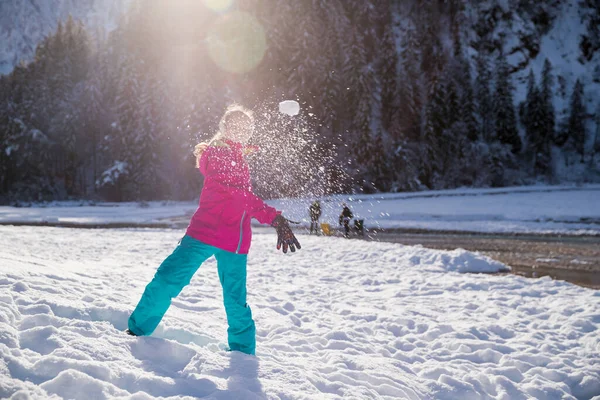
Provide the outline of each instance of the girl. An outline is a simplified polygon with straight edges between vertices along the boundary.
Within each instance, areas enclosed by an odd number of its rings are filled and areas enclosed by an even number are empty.
[[[246,272],[247,256],[251,242],[251,219],[255,218],[262,224],[270,224],[278,231],[277,249],[283,248],[285,254],[289,247],[292,252],[301,247],[291,230],[287,221],[277,210],[267,205],[252,192],[248,166],[243,157],[248,148],[243,146],[253,134],[253,115],[249,110],[234,104],[227,109],[219,124],[219,132],[210,142],[197,145],[194,153],[197,158],[197,165],[206,179],[200,197],[199,206],[192,218],[186,233],[172,254],[163,261],[152,280],[147,286],[139,303],[129,319],[127,333],[135,336],[150,335],[158,325],[171,303],[171,299],[177,296],[189,282],[201,264],[214,254],[217,261],[218,273],[223,291],[224,304],[227,316],[229,349],[255,355],[255,327],[250,308],[246,302]]]

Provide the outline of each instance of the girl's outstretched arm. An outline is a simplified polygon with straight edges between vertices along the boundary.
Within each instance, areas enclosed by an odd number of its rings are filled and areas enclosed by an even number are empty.
[[[287,253],[288,247],[293,253],[297,249],[301,249],[301,245],[293,233],[287,221],[281,214],[281,212],[272,207],[268,206],[262,199],[250,192],[249,195],[251,211],[251,215],[263,224],[269,224],[276,229],[278,238],[277,241],[277,250],[282,249],[284,253]]]
[[[272,224],[277,215],[281,214],[281,212],[272,207],[268,205],[258,196],[251,192],[247,192],[245,195],[247,199],[247,209],[251,216],[256,219],[262,224]]]
[[[301,245],[293,233],[286,219],[281,214],[281,212],[272,207],[268,206],[263,200],[251,192],[247,192],[243,195],[247,198],[246,209],[252,217],[257,219],[261,224],[268,224],[276,229],[278,238],[277,241],[277,249],[283,249],[283,253],[287,253],[288,247],[293,253],[297,249],[301,249]]]

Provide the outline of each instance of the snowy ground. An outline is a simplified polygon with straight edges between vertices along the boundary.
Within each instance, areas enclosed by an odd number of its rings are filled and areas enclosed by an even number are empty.
[[[390,244],[301,235],[302,251],[284,256],[274,249],[275,235],[266,229],[257,231],[249,259],[249,296],[257,326],[257,358],[224,351],[226,324],[214,259],[205,264],[174,303],[154,336],[141,339],[123,334],[129,314],[161,260],[175,247],[182,230],[150,229],[91,230],[0,226],[0,398],[131,399],[169,398],[248,399],[401,399],[587,399],[600,394],[600,292],[549,279],[530,280],[519,276],[460,273],[470,271],[497,271],[505,266],[485,257],[464,251],[444,252]]]
[[[343,202],[349,203],[357,218],[365,219],[365,226],[369,228],[393,228],[502,233],[536,233],[583,234],[600,235],[600,185],[578,186],[539,186],[493,189],[465,189],[409,193],[327,197],[322,199],[323,215],[321,221],[337,226],[337,220]],[[194,202],[154,202],[143,208],[135,203],[101,203],[93,207],[84,203],[65,202],[49,204],[43,207],[0,207],[0,223],[34,223],[47,222],[51,224],[139,224],[168,223],[174,219],[185,224],[198,205]],[[308,224],[308,207],[314,199],[271,200],[267,203],[282,209],[289,218]]]
[[[368,228],[394,228],[497,233],[538,233],[585,234],[600,235],[600,185],[588,185],[581,187],[556,187],[542,186],[489,189],[464,189],[407,193],[351,196],[336,196],[324,199],[324,211],[323,220],[336,226],[342,202],[346,202],[354,211],[355,217],[364,219]],[[289,212],[291,218],[307,218],[307,201],[289,200],[279,200],[271,203],[277,207]]]
[[[146,203],[142,206],[138,203],[100,203],[91,205],[86,202],[57,202],[41,205],[34,205],[30,207],[18,207],[0,206],[0,223],[67,223],[84,225],[89,224],[112,224],[116,223],[147,224],[164,222],[165,219],[193,214],[197,206],[197,202],[154,202]]]

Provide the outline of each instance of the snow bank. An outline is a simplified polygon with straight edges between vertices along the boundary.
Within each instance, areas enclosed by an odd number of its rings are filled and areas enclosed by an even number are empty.
[[[418,246],[414,246],[405,251],[404,259],[414,266],[422,267],[426,267],[430,270],[437,270],[443,272],[476,273],[492,273],[506,271],[510,271],[509,267],[484,255],[478,254],[461,249],[457,249],[452,251],[439,251],[427,249]]]
[[[501,265],[466,251],[441,252],[415,247],[334,238],[301,236],[302,251],[285,255],[275,250],[275,233],[260,232],[255,237],[249,260],[248,293],[257,327],[257,358],[225,350],[226,322],[215,262],[209,259],[174,302],[153,337],[135,338],[124,334],[127,318],[159,263],[170,253],[182,235],[181,231],[152,229],[90,230],[1,226],[0,231],[0,398],[149,399],[158,397],[169,399],[279,399],[366,399],[526,399],[581,399],[600,395],[600,292],[545,278],[534,280],[512,275],[464,274],[455,272],[500,270]]]
[[[348,245],[346,239],[333,237],[324,239],[329,242],[332,247],[326,252],[348,264],[364,263],[373,260],[381,261],[384,265],[400,265],[404,268],[416,268],[422,271],[437,272],[482,273],[494,273],[506,271],[511,271],[509,267],[484,255],[460,249],[448,251],[428,249],[421,246],[405,246],[391,243],[373,242]],[[335,250],[338,246],[344,250],[338,254]]]

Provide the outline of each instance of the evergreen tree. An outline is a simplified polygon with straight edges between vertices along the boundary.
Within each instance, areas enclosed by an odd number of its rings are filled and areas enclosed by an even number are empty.
[[[595,138],[593,148],[593,154],[591,162],[594,163],[596,155],[600,154],[600,103],[599,103],[596,111],[595,120]]]
[[[463,105],[460,101],[464,92],[464,85],[453,78],[454,74],[450,65],[442,76],[442,78],[446,83],[445,87],[446,93],[445,92],[444,112],[445,128],[442,133],[441,148],[442,152],[443,172],[443,187],[455,187],[458,183],[462,165],[464,161],[465,149],[467,143],[468,129],[465,122],[462,118],[463,114]],[[457,65],[460,60],[453,60]]]
[[[499,58],[497,67],[496,86],[494,103],[495,131],[496,136],[501,143],[509,145],[513,154],[519,153],[522,146],[517,127],[516,117],[513,102],[513,96],[512,94],[513,88],[510,82],[510,73],[504,56]]]
[[[303,2],[293,2],[295,9],[292,14],[306,16],[295,23],[293,43],[289,48],[290,64],[295,66],[293,73],[289,77],[286,85],[291,93],[316,92],[322,88],[329,69],[327,60],[332,50],[324,48],[324,44],[329,44],[327,32],[327,23],[322,13],[318,13],[311,3]],[[306,96],[309,104],[313,105],[313,96]]]
[[[551,162],[552,154],[551,149],[553,140],[556,135],[555,130],[555,114],[553,102],[553,85],[552,66],[546,58],[542,72],[541,88],[539,92],[540,124],[536,156],[536,170],[542,174],[548,175],[551,170]]]
[[[87,133],[84,125],[84,116],[82,111],[82,107],[84,95],[84,84],[80,83],[74,87],[69,95],[62,104],[55,118],[52,120],[49,131],[53,137],[60,140],[61,149],[60,153],[63,160],[63,168],[59,173],[63,178],[64,189],[68,197],[78,197],[85,194],[81,182],[84,177],[79,175],[80,169],[88,155],[85,151],[85,145],[87,141],[84,135]]]
[[[162,191],[163,186],[161,180],[162,175],[160,149],[162,144],[157,127],[157,110],[154,106],[155,81],[147,79],[141,82],[139,95],[136,102],[138,124],[134,132],[133,145],[130,154],[131,171],[135,190],[134,195],[134,199],[148,200],[160,198],[164,195]]]
[[[82,99],[83,126],[87,134],[88,152],[92,160],[89,160],[91,171],[91,181],[92,191],[96,194],[96,183],[99,177],[99,170],[102,159],[102,155],[100,151],[100,145],[102,136],[110,131],[109,112],[109,107],[107,103],[107,87],[106,83],[108,79],[105,61],[105,57],[98,55],[94,61],[94,68],[90,69],[87,80],[85,82],[86,86],[83,101]]]
[[[120,77],[117,94],[115,100],[115,111],[117,119],[117,124],[118,136],[113,139],[110,145],[113,154],[114,160],[123,163],[124,169],[123,174],[126,178],[125,192],[121,192],[117,193],[118,200],[134,199],[133,197],[136,191],[135,184],[132,178],[135,174],[137,149],[135,147],[141,124],[138,106],[138,100],[141,92],[140,87],[140,79],[134,58],[130,56],[124,55],[119,65]]]
[[[391,18],[391,9],[387,14],[390,19],[385,21],[382,42],[382,49],[377,55],[377,64],[378,74],[381,78],[382,92],[382,124],[384,129],[388,132],[395,128],[399,130],[398,123],[394,124],[395,115],[400,103],[398,87],[398,57]],[[392,136],[397,138],[400,132]]]
[[[375,145],[375,139],[380,130],[381,115],[374,119],[375,115],[381,112],[381,87],[374,64],[370,61],[371,52],[365,47],[365,40],[370,36],[369,32],[364,33],[356,29],[345,46],[347,57],[346,64],[342,72],[348,85],[346,106],[353,110],[351,130],[356,132],[354,140],[347,140],[353,147],[352,154],[358,165],[361,177],[357,180],[364,181],[363,190],[372,190],[370,183],[374,180],[371,171],[375,160],[380,154]]]
[[[537,87],[535,75],[532,68],[528,76],[527,85],[527,92],[525,101],[521,105],[520,110],[520,114],[521,120],[525,129],[528,141],[531,143],[536,141],[534,136],[538,133],[534,131],[533,126],[534,120],[531,118],[529,110],[533,108],[535,103],[539,100],[539,92]]]
[[[460,28],[457,23],[453,29],[453,57],[448,61],[447,70],[449,74],[446,79],[451,79],[456,90],[457,109],[449,111],[456,114],[450,115],[456,119],[456,123],[460,122],[461,132],[457,132],[460,136],[464,136],[471,141],[475,141],[479,139],[478,125],[476,119],[476,111],[473,96],[473,87],[471,73],[471,68],[469,60],[464,56],[461,41]],[[464,18],[459,2],[452,2],[449,7],[455,14],[456,20],[463,20]]]
[[[407,190],[408,191],[412,191],[420,189],[422,185],[418,178],[420,173],[419,169],[420,149],[418,142],[410,142],[405,140],[395,143],[395,150],[393,156],[393,167],[391,171],[393,182],[392,180],[391,191],[395,192]]]
[[[372,147],[370,170],[370,177],[377,191],[389,191],[391,179],[390,172],[389,156],[386,153],[381,131],[378,131],[375,136]]]
[[[402,38],[401,63],[398,81],[401,83],[399,97],[399,104],[395,118],[399,125],[402,133],[402,139],[407,139],[410,141],[419,141],[421,136],[423,119],[423,79],[418,67],[420,63],[420,48],[415,28],[410,24],[403,33]]]
[[[0,200],[4,196],[8,189],[8,179],[9,163],[7,155],[7,133],[9,121],[9,105],[10,97],[8,85],[8,79],[4,76],[0,76]]]
[[[440,38],[439,27],[441,22],[440,17],[439,2],[434,0],[421,0],[418,15],[418,20],[417,24],[418,30],[418,40],[422,49],[421,66],[421,70],[425,75],[430,85],[432,85],[442,70],[446,60],[442,43]]]
[[[45,66],[45,74],[48,80],[49,93],[55,104],[64,100],[65,94],[70,90],[70,81],[69,77],[71,65],[67,53],[67,39],[63,24],[60,21],[55,35],[51,37],[48,50],[51,58]]]
[[[75,21],[70,15],[65,24],[65,33],[64,42],[67,48],[66,58],[68,61],[68,79],[75,84],[84,80],[88,74],[90,51],[90,38],[81,21]]]
[[[550,143],[547,134],[547,124],[542,95],[537,86],[533,72],[532,70],[529,76],[527,97],[525,105],[524,123],[526,130],[528,141],[528,152],[532,155],[535,174],[547,174],[550,169]]]
[[[429,188],[434,188],[439,181],[443,166],[444,159],[443,148],[446,143],[446,139],[443,134],[448,127],[446,117],[446,106],[447,94],[444,80],[440,80],[435,83],[427,105],[426,118],[426,124],[421,141],[421,167],[420,165],[421,174],[420,178],[421,182]]]
[[[358,99],[358,102],[354,120],[354,126],[358,133],[358,139],[354,145],[354,152],[356,160],[363,171],[362,179],[368,183],[372,182],[372,177],[368,172],[372,167],[374,159],[379,156],[378,150],[375,146],[374,139],[377,132],[373,130],[372,117],[374,103],[373,98],[375,92],[373,89],[375,85],[373,71],[370,67],[365,67],[362,74],[357,89],[357,93],[365,94]],[[367,186],[362,189],[368,189],[369,185]]]
[[[30,74],[29,79],[34,84],[31,90],[36,101],[31,104],[30,115],[33,124],[40,127],[43,130],[47,130],[48,124],[50,120],[56,113],[57,101],[52,96],[50,92],[50,74],[54,73],[57,60],[55,57],[55,50],[52,45],[55,41],[56,32],[54,35],[50,35],[43,39],[36,49],[35,60],[29,67]]]
[[[475,97],[477,100],[477,107],[476,107],[480,133],[482,138],[486,141],[491,141],[494,137],[494,109],[490,86],[490,83],[492,78],[488,63],[488,59],[481,49],[476,59],[477,75],[474,87]]]
[[[460,75],[460,85],[462,93],[460,97],[460,119],[464,125],[468,139],[472,141],[477,141],[480,137],[479,129],[476,118],[476,107],[473,95],[473,85],[471,79],[471,69],[468,60],[463,57],[461,57],[458,64],[462,73]]]
[[[355,30],[344,45],[344,52],[346,56],[342,72],[343,76],[343,80],[347,83],[346,101],[346,106],[353,110],[360,112],[360,104],[366,96],[370,96],[374,88],[373,81],[373,69],[369,64],[368,55],[363,43],[363,35]]]
[[[347,86],[345,84],[345,76],[342,72],[346,61],[346,56],[342,50],[342,45],[346,40],[350,32],[354,29],[351,21],[345,11],[343,1],[339,0],[320,0],[321,6],[327,16],[327,24],[329,28],[324,39],[327,40],[325,52],[329,53],[327,56],[330,68],[326,73],[324,87],[325,92],[321,99],[325,100],[321,106],[323,109],[321,115],[323,122],[323,126],[330,128],[321,133],[329,141],[333,141],[336,134],[344,130],[344,125],[343,119],[348,117],[349,113],[345,103],[345,95]]]
[[[569,114],[566,129],[568,140],[572,141],[572,145],[577,153],[580,155],[580,162],[584,163],[585,145],[587,137],[586,126],[586,122],[587,112],[584,101],[584,89],[580,80],[578,78],[574,86],[571,98]]]
[[[552,65],[546,58],[542,72],[541,90],[540,91],[542,106],[544,113],[544,128],[545,133],[544,140],[549,148],[551,140],[555,137],[555,111],[553,103],[553,92],[554,79],[552,73]]]

